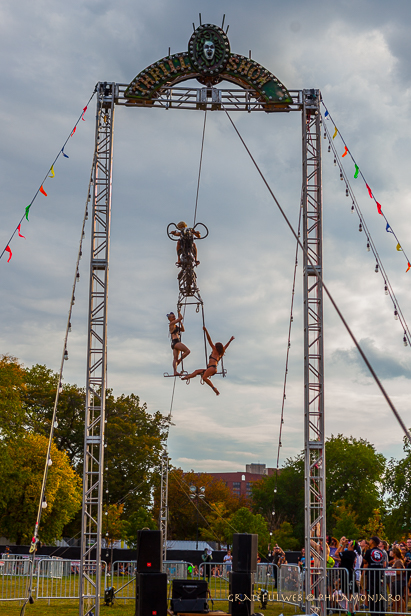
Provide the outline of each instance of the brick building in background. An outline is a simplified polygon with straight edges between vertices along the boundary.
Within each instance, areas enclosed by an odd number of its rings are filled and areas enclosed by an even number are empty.
[[[246,465],[246,472],[206,473],[217,479],[224,481],[226,485],[234,495],[239,496],[251,497],[251,489],[252,483],[261,479],[265,475],[272,476],[276,470],[273,468],[267,468],[265,464],[259,464],[254,463]]]

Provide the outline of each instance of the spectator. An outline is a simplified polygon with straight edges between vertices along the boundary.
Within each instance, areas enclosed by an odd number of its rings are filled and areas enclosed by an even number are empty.
[[[228,549],[226,554],[223,559],[223,563],[226,565],[226,569],[227,573],[231,571],[232,567],[232,557],[231,550]]]
[[[369,542],[369,548],[365,553],[363,557],[364,560],[363,567],[368,569],[366,580],[366,592],[370,595],[369,606],[370,612],[377,612],[384,615],[383,603],[380,599],[381,591],[383,587],[382,583],[383,579],[383,571],[384,555],[379,548],[380,540],[377,536],[372,536]]]
[[[395,545],[392,550],[394,556],[392,568],[396,570],[396,574],[394,578],[391,578],[390,588],[390,592],[393,597],[401,597],[397,600],[393,600],[393,611],[396,612],[405,611],[406,584],[406,580],[404,558],[400,549]]]

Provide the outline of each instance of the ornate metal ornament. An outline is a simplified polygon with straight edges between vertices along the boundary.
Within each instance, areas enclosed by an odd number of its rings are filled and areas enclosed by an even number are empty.
[[[231,53],[229,40],[226,33],[218,26],[211,24],[206,24],[198,27],[190,38],[187,52],[170,55],[149,66],[138,74],[126,89],[125,97],[129,100],[129,104],[144,106],[152,104],[163,88],[170,88],[183,81],[195,78],[202,84],[208,87],[214,86],[224,80],[228,81],[250,91],[251,95],[265,105],[265,111],[272,111],[280,109],[287,109],[293,98],[283,84],[268,70],[250,58],[237,54]]]

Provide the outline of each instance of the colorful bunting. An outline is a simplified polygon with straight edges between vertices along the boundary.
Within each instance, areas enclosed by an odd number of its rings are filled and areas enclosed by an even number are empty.
[[[388,223],[387,221],[386,228],[386,232],[393,233],[393,232],[389,224]]]
[[[26,239],[25,236],[24,237],[21,233],[21,224],[19,224],[17,229],[19,237]]]
[[[368,191],[370,198],[373,198],[373,195],[371,189],[367,183],[366,186],[366,187]]]
[[[5,249],[9,254],[9,257],[7,261],[8,263],[12,257],[12,252],[8,244]]]
[[[376,203],[378,212],[380,215],[384,215],[382,213],[382,206],[377,202]]]
[[[76,131],[76,128],[78,127],[75,126],[70,136],[71,138],[73,136]]]
[[[335,127],[335,131],[332,138],[334,139],[338,133],[338,131],[337,127]]]
[[[402,249],[399,243],[398,243],[396,247],[397,252],[398,251],[402,251]]]
[[[83,113],[81,118],[84,122],[85,120],[84,116],[86,111],[87,111],[87,104],[84,109],[83,107]]]
[[[359,171],[359,167],[355,164],[355,172],[354,177],[355,179],[358,178]]]
[[[51,173],[52,174],[47,177],[53,178],[55,177],[54,166],[53,164],[50,169]]]
[[[64,153],[64,145],[61,151],[64,157],[69,158],[69,157],[68,155]]]
[[[348,151],[347,145],[346,147],[345,145],[345,150],[343,154],[342,153],[342,157],[345,157],[347,155]]]
[[[32,204],[28,205],[25,209],[25,216],[27,221],[29,221],[28,215]]]
[[[47,196],[47,194],[44,189],[43,186],[44,185],[42,185],[39,190],[40,190],[41,193],[45,196]]]
[[[327,109],[324,115],[324,117],[326,117],[330,114],[329,113]]]
[[[406,272],[408,272],[410,270],[411,266],[411,265],[408,261],[408,266]]]

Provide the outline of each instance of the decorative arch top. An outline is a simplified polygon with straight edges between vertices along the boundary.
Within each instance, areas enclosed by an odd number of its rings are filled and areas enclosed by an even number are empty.
[[[285,87],[271,72],[253,60],[240,55],[231,53],[229,41],[227,35],[220,27],[210,24],[205,24],[196,29],[189,40],[188,51],[168,56],[147,67],[136,76],[126,89],[124,97],[137,104],[148,105],[156,98],[160,90],[165,87],[172,87],[181,82],[194,78],[207,87],[211,87],[225,80],[247,89],[251,89],[255,98],[264,103],[267,111],[276,108],[287,108],[292,101],[289,91]]]

